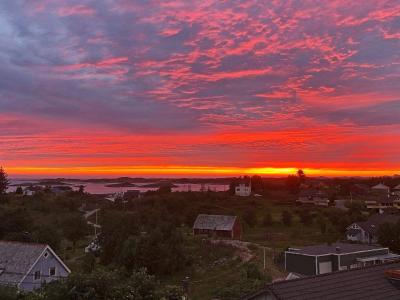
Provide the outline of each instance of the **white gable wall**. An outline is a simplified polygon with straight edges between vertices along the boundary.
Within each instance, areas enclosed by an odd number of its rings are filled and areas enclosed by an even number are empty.
[[[46,250],[42,253],[40,257],[36,262],[31,268],[31,269],[24,279],[22,280],[18,286],[22,290],[27,291],[31,291],[41,287],[42,283],[60,279],[68,276],[70,272],[56,257],[52,251],[47,247]],[[34,275],[36,271],[40,271],[40,279],[35,280]],[[55,275],[50,277],[50,268],[55,267]],[[45,256],[47,252],[47,257]]]

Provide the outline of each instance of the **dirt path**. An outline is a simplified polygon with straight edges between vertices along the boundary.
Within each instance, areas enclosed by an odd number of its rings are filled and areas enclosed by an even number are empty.
[[[243,263],[247,262],[254,258],[254,255],[248,246],[252,244],[252,243],[240,241],[238,240],[212,240],[211,243],[216,244],[221,244],[231,246],[235,248],[236,250],[235,255],[241,259]]]

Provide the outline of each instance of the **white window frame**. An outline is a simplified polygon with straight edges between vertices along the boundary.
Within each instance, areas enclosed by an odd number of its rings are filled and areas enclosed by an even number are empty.
[[[41,279],[41,271],[40,270],[36,270],[33,275],[34,282],[35,281],[40,281]],[[38,278],[36,278],[36,274],[38,273],[39,274]]]

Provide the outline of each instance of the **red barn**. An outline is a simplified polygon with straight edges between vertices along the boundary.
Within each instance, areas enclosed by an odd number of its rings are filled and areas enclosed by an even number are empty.
[[[202,234],[213,235],[220,237],[236,239],[241,239],[242,233],[242,227],[240,222],[237,216],[217,215],[213,215],[199,214],[193,226],[193,234],[196,235]]]

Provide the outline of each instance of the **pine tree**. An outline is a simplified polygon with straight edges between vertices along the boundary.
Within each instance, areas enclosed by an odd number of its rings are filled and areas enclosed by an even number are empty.
[[[0,195],[3,194],[5,194],[9,185],[8,175],[7,174],[3,168],[4,167],[0,167]]]

